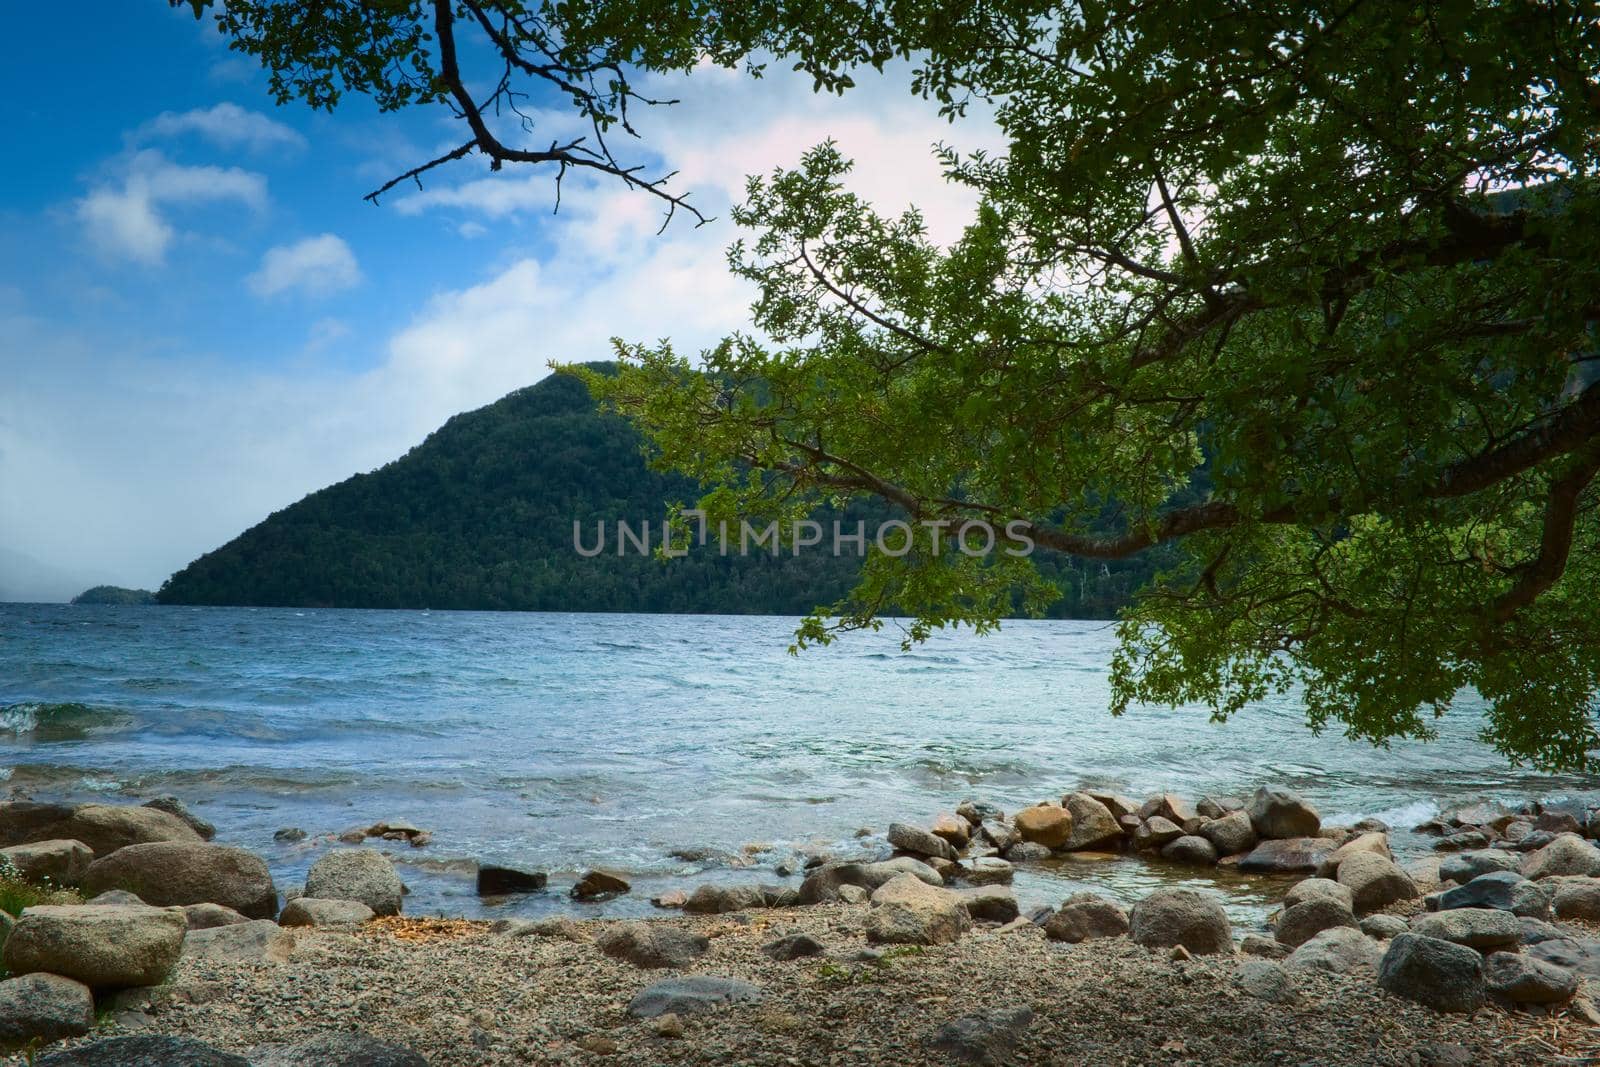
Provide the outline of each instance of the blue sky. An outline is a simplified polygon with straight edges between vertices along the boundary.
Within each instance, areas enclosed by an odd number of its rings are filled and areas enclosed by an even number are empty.
[[[722,250],[736,235],[726,212],[747,174],[794,163],[805,149],[831,135],[858,161],[856,189],[890,210],[918,203],[938,237],[952,237],[971,212],[970,197],[941,183],[929,149],[952,132],[893,75],[840,99],[814,96],[807,81],[779,74],[757,83],[717,69],[647,87],[685,102],[645,116],[638,160],[681,170],[681,183],[717,221],[698,229],[677,222],[658,238],[658,203],[594,177],[569,178],[556,216],[549,171],[510,168],[496,176],[472,158],[372,207],[361,195],[463,137],[442,108],[382,115],[365,99],[351,98],[333,115],[273,104],[255,62],[228,50],[212,28],[158,0],[97,4],[92,33],[35,4],[11,13],[14,46],[0,70],[0,105],[11,160],[0,183],[0,598],[56,599],[97,581],[154,587],[174,570],[308,492],[397,457],[450,416],[543,377],[548,360],[606,358],[611,336],[641,341],[667,337],[691,353],[742,325],[751,294],[725,273]],[[573,118],[552,101],[535,139],[575,128]]]

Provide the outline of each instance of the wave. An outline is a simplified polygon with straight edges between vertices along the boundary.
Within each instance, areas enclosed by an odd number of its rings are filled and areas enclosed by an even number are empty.
[[[126,728],[134,722],[132,716],[114,709],[94,707],[76,702],[22,702],[8,705],[0,705],[0,736],[42,742],[54,742],[84,740],[94,734]]]

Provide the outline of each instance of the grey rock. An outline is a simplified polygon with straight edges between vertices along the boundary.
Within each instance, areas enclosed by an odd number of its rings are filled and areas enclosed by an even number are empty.
[[[825,954],[826,948],[822,943],[806,933],[791,933],[764,944],[761,949],[762,953],[775,961],[786,962]]]
[[[932,945],[956,941],[970,924],[969,912],[957,893],[928,885],[910,874],[899,874],[873,891],[866,926],[866,936],[870,942]]]
[[[1130,933],[1135,942],[1146,948],[1169,948],[1180,945],[1196,955],[1232,952],[1231,924],[1219,903],[1212,895],[1191,889],[1164,889],[1153,892],[1135,905],[1130,916]]]
[[[306,879],[305,896],[310,898],[358,901],[371,908],[376,915],[397,915],[401,912],[404,889],[391,861],[373,849],[339,849],[322,856],[311,866]]]
[[[1158,849],[1184,835],[1182,827],[1160,815],[1153,815],[1143,821],[1133,834],[1132,838],[1135,848],[1142,850]]]
[[[1317,836],[1321,823],[1316,809],[1291,790],[1276,786],[1266,786],[1258,789],[1247,804],[1246,811],[1259,837],[1269,839],[1308,838]]]
[[[797,894],[798,903],[806,905],[843,899],[843,888],[853,886],[869,893],[897,875],[910,874],[931,886],[943,886],[943,878],[927,864],[906,857],[871,863],[829,862],[814,870],[803,882]]]
[[[205,903],[221,904],[253,919],[267,919],[277,914],[277,895],[270,872],[262,859],[243,849],[197,841],[160,841],[132,844],[93,861],[83,878],[83,892],[93,895],[113,888],[133,892],[151,906],[180,906]]]
[[[287,960],[295,945],[294,935],[270,920],[255,920],[243,923],[189,931],[183,942],[182,953],[183,957],[240,962],[281,963]]]
[[[1214,865],[1218,858],[1217,850],[1207,838],[1197,835],[1184,835],[1170,842],[1160,850],[1161,857],[1172,862],[1198,866],[1207,866]]]
[[[274,842],[285,843],[297,843],[306,840],[308,835],[306,831],[300,828],[292,827],[284,827],[274,832],[273,836]]]
[[[758,986],[736,979],[707,975],[693,975],[654,983],[637,994],[628,1005],[628,1014],[640,1018],[653,1018],[669,1012],[682,1015],[704,1012],[731,1005],[757,1003],[764,999],[764,991]]]
[[[1006,860],[1014,864],[1050,859],[1055,854],[1050,848],[1037,842],[1025,841],[1021,841],[1005,850],[1003,855]]]
[[[767,907],[767,899],[761,888],[755,885],[720,885],[704,884],[694,890],[682,907],[685,912],[697,914],[722,914]]]
[[[110,890],[94,896],[85,901],[86,905],[99,906],[147,906],[145,901],[133,893],[122,890]]]
[[[145,802],[144,807],[167,813],[181,820],[197,833],[202,840],[209,841],[214,839],[216,831],[214,824],[193,814],[181,800],[174,796],[167,795],[154,798]]]
[[[965,1015],[945,1024],[930,1036],[929,1045],[961,1062],[995,1067],[1011,1062],[1017,1048],[1033,1021],[1033,1012],[1028,1006]]]
[[[191,1038],[142,1034],[107,1039],[44,1055],[38,1059],[38,1067],[252,1067],[251,1062],[240,1056],[224,1052]],[[297,1067],[307,1067],[303,1061]]]
[[[1294,978],[1281,964],[1266,959],[1251,959],[1240,964],[1234,979],[1236,985],[1249,996],[1275,1004],[1292,1005],[1299,1003],[1301,998]]]
[[[1529,881],[1514,871],[1494,871],[1475,878],[1465,884],[1446,891],[1438,897],[1437,910],[1453,910],[1463,908],[1490,908],[1510,912],[1516,915],[1542,919],[1548,917],[1553,891],[1550,886]]]
[[[1527,944],[1525,951],[1527,955],[1577,972],[1589,978],[1600,979],[1600,941],[1568,937],[1558,937]]]
[[[1420,936],[1447,941],[1481,950],[1513,947],[1521,943],[1522,927],[1517,917],[1505,911],[1479,908],[1461,908],[1417,916],[1411,920],[1411,931]]]
[[[1263,840],[1257,847],[1240,859],[1237,866],[1241,872],[1262,873],[1314,873],[1340,844],[1331,838],[1317,837],[1292,837]]]
[[[251,1050],[250,1057],[252,1067],[381,1067],[429,1067],[428,1061],[418,1053],[406,1047],[380,1042],[364,1033],[325,1033],[309,1039],[288,1044],[264,1046]]]
[[[1195,805],[1195,811],[1199,815],[1215,819],[1223,818],[1230,813],[1244,811],[1245,801],[1242,797],[1207,795],[1200,798]]]
[[[1514,853],[1501,849],[1487,849],[1454,854],[1447,857],[1440,863],[1439,874],[1441,881],[1464,884],[1482,875],[1498,871],[1516,871],[1519,865],[1520,858]]]
[[[543,872],[533,872],[492,864],[480,864],[476,874],[476,891],[479,896],[504,896],[542,892],[547,888],[548,876]]]
[[[1021,842],[1020,834],[1008,823],[996,818],[990,818],[979,824],[979,834],[991,844],[1003,853]]]
[[[77,886],[93,861],[94,853],[86,844],[75,840],[48,840],[11,846],[0,850],[0,859],[10,864],[26,879],[35,883],[48,883],[60,886]]]
[[[1415,883],[1390,859],[1374,852],[1356,852],[1345,857],[1338,866],[1337,880],[1352,891],[1355,911],[1363,913],[1372,911],[1400,901],[1413,899],[1419,895]]]
[[[1394,937],[1379,964],[1378,983],[1380,987],[1394,994],[1443,1011],[1454,1012],[1472,1012],[1482,1005],[1485,992],[1481,959],[1477,952],[1460,944],[1415,933],[1407,933]]]
[[[77,840],[88,846],[97,856],[105,856],[127,845],[156,841],[202,841],[200,835],[183,820],[167,812],[140,806],[88,804],[74,807],[26,802],[0,802],[0,847],[47,840]]]
[[[958,858],[958,854],[948,841],[926,830],[903,823],[895,822],[889,825],[887,835],[888,842],[898,849],[920,856],[931,857],[953,861]]]
[[[1399,916],[1387,914],[1374,914],[1360,920],[1359,927],[1365,935],[1382,940],[1388,940],[1402,933],[1408,932],[1409,926],[1407,920]]]
[[[1010,862],[999,857],[979,857],[968,862],[960,875],[961,879],[972,885],[1009,885],[1014,881],[1015,869]]]
[[[1525,854],[1542,848],[1554,841],[1555,835],[1547,831],[1533,831],[1515,842],[1514,846],[1516,850]]]
[[[330,900],[319,898],[299,897],[286,904],[278,920],[283,927],[335,927],[361,924],[375,918],[375,912],[365,904],[352,900]]]
[[[1043,924],[1044,933],[1049,939],[1070,943],[1124,936],[1130,931],[1129,917],[1124,909],[1113,900],[1091,893],[1080,893],[1068,898]]]
[[[1116,815],[1104,804],[1086,793],[1079,792],[1068,795],[1063,800],[1063,805],[1072,817],[1071,833],[1062,848],[1068,851],[1102,849],[1115,847],[1121,842],[1123,834]]]
[[[35,973],[0,981],[0,1042],[26,1042],[36,1038],[47,1042],[87,1034],[94,1026],[94,999],[89,987],[77,981],[54,974]]]
[[[1484,982],[1489,993],[1508,1002],[1523,1004],[1543,1004],[1564,1003],[1577,992],[1579,977],[1571,970],[1535,957],[1515,952],[1495,952],[1488,955],[1483,963]]]
[[[1005,812],[997,806],[990,803],[969,799],[957,806],[956,813],[967,820],[971,825],[980,826],[985,822],[994,821],[1003,823],[1005,819]]]
[[[1245,955],[1275,960],[1281,960],[1290,955],[1292,950],[1287,946],[1280,943],[1275,940],[1256,934],[1248,934],[1241,940],[1240,951]]]
[[[1354,927],[1334,927],[1321,932],[1293,950],[1283,963],[1292,971],[1305,970],[1347,975],[1369,975],[1375,968],[1381,955],[1380,947]]]
[[[213,903],[191,904],[183,907],[187,928],[192,931],[251,922],[249,918],[231,908]]]
[[[1370,832],[1342,831],[1335,833],[1332,828],[1325,828],[1321,836],[1340,839],[1342,843],[1320,864],[1316,873],[1320,877],[1335,879],[1340,866],[1346,858],[1359,854],[1373,854],[1392,860],[1393,856],[1389,847],[1386,833],[1374,831]]]
[[[1600,875],[1600,850],[1575,833],[1565,833],[1557,836],[1546,845],[1524,856],[1519,872],[1531,880],[1563,875],[1592,876]]]
[[[1481,831],[1473,830],[1467,830],[1450,834],[1435,843],[1434,850],[1442,852],[1454,852],[1484,850],[1490,842],[1489,837]]]
[[[181,911],[138,906],[71,905],[27,907],[3,946],[3,966],[15,975],[43,972],[64,975],[96,988],[113,988],[154,985],[164,980],[179,958],[187,927]]]
[[[1358,927],[1353,912],[1339,900],[1329,897],[1319,897],[1306,900],[1284,910],[1275,926],[1275,938],[1281,943],[1292,948],[1298,947],[1325,930],[1340,927]]]
[[[1600,922],[1600,879],[1586,878],[1566,879],[1556,888],[1551,902],[1554,913],[1558,918]]]
[[[1338,902],[1344,906],[1346,910],[1354,911],[1354,896],[1350,888],[1331,879],[1313,877],[1302,880],[1291,887],[1284,897],[1283,904],[1286,909],[1313,899],[1330,899]]]
[[[1256,833],[1248,814],[1241,810],[1235,810],[1215,817],[1200,829],[1200,835],[1210,841],[1219,856],[1229,856],[1250,852],[1258,842]]]
[[[595,943],[602,953],[613,958],[621,959],[645,969],[685,968],[709,950],[709,938],[674,927],[629,921],[610,928],[599,935]]]

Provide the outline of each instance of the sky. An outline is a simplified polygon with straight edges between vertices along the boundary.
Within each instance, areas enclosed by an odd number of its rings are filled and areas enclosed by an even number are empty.
[[[973,213],[971,194],[942,182],[932,146],[984,147],[985,126],[952,128],[906,90],[906,71],[870,78],[842,98],[812,93],[810,81],[776,67],[761,81],[713,68],[641,83],[651,94],[683,101],[636,117],[644,139],[624,146],[636,160],[667,170],[714,222],[697,228],[682,217],[660,235],[660,203],[600,177],[568,176],[557,214],[550,169],[509,167],[492,175],[481,157],[465,159],[371,206],[362,195],[466,138],[446,110],[436,107],[382,115],[368,99],[350,96],[334,114],[274,104],[256,61],[229,50],[216,30],[161,0],[126,0],[97,8],[93,33],[37,4],[14,12],[8,61],[0,67],[0,108],[12,163],[0,170],[0,600],[62,599],[99,582],[154,589],[175,570],[312,491],[398,457],[455,413],[484,405],[548,374],[547,362],[609,358],[611,340],[672,340],[680,352],[697,352],[746,322],[753,293],[725,270],[725,247],[739,235],[727,209],[741,197],[745,176],[795,164],[806,149],[832,136],[858,165],[850,187],[889,212],[917,204],[936,240],[952,240]],[[540,120],[529,141],[541,147],[575,123],[558,100],[534,101]]]

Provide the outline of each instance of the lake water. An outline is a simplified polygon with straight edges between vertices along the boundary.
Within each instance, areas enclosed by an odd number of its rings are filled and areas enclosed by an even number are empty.
[[[1383,750],[1306,730],[1296,701],[1269,702],[1218,726],[1201,709],[1138,709],[1117,720],[1106,712],[1113,636],[1105,623],[1016,621],[989,638],[948,634],[905,654],[892,627],[794,657],[787,654],[792,618],[0,605],[0,789],[48,799],[131,801],[172,793],[219,827],[218,839],[263,854],[283,889],[329,846],[315,838],[397,816],[434,831],[427,849],[391,845],[410,889],[407,912],[459,915],[622,914],[648,911],[650,894],[711,880],[784,882],[771,868],[803,844],[850,854],[882,845],[857,829],[925,819],[971,796],[1014,808],[1087,785],[1129,793],[1245,793],[1264,781],[1290,785],[1318,805],[1328,823],[1375,815],[1403,829],[1457,803],[1587,795],[1584,781],[1516,770],[1474,738],[1479,716],[1469,700],[1442,722],[1440,740]],[[1024,904],[1053,902],[1076,888],[1095,887],[1131,901],[1161,882],[1212,883],[1211,875],[1132,860],[1063,863],[1018,878]],[[485,907],[474,896],[471,871],[479,859],[550,871],[551,893]],[[559,891],[589,865],[630,872],[635,894],[602,906],[573,904]],[[1256,922],[1282,885],[1234,877],[1225,886],[1237,917]],[[720,859],[685,863],[670,851],[704,847],[743,857],[747,845],[772,845],[741,867]],[[302,827],[314,839],[296,846],[273,842],[279,828]],[[1402,850],[1426,846],[1401,832]]]

